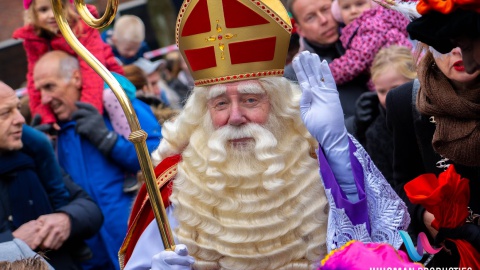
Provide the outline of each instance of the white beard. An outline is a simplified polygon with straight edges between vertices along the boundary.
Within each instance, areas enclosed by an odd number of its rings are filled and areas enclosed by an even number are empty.
[[[183,159],[178,168],[178,174],[175,180],[171,200],[175,208],[175,215],[180,224],[174,232],[180,241],[188,246],[190,254],[196,258],[195,269],[313,269],[326,252],[326,237],[328,205],[319,174],[318,162],[309,156],[310,145],[306,139],[292,129],[281,129],[277,119],[270,119],[265,128],[255,124],[250,124],[241,129],[228,127],[213,131],[209,117],[205,117],[204,128],[199,128],[193,132],[189,144],[182,154]],[[253,137],[252,141],[232,146],[229,140],[246,137]]]

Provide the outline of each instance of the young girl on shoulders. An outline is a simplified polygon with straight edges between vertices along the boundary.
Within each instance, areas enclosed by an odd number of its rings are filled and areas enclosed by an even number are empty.
[[[95,106],[100,113],[103,113],[103,105],[104,83],[102,78],[79,56],[74,52],[60,32],[53,13],[53,9],[50,0],[24,0],[25,16],[25,25],[17,30],[13,33],[13,38],[23,40],[23,45],[27,55],[28,66],[27,81],[27,88],[30,99],[30,107],[32,115],[40,115],[42,124],[52,124],[56,122],[55,117],[49,106],[41,103],[40,91],[36,91],[33,79],[33,68],[40,57],[47,52],[53,50],[62,50],[78,58],[83,82],[81,94],[81,101],[89,103]],[[75,11],[71,3],[66,0],[61,0],[64,7],[65,16],[72,30],[79,41],[109,70],[123,75],[123,69],[116,61],[109,45],[105,44],[101,39],[99,31],[88,26],[79,16]],[[95,7],[91,5],[87,5],[90,13],[98,18],[98,13]]]

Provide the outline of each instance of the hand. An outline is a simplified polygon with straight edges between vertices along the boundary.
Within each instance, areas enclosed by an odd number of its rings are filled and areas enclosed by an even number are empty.
[[[435,244],[439,244],[445,240],[445,238],[456,239],[462,239],[467,241],[472,244],[475,249],[480,252],[480,226],[470,223],[468,223],[463,225],[456,228],[440,228],[435,238]]]
[[[194,258],[188,255],[188,251],[186,246],[182,244],[175,245],[175,252],[171,251],[163,251],[153,256],[152,261],[151,270],[187,270],[192,269],[192,266],[195,261]]]
[[[60,248],[70,235],[71,229],[71,224],[70,217],[65,213],[54,213],[41,216],[36,220],[42,223],[42,228],[39,234],[45,234],[45,237],[42,242],[40,246],[43,249],[49,249],[56,250]]]
[[[426,227],[432,237],[435,238],[438,232],[435,228],[431,227],[433,226],[431,225],[435,218],[434,215],[427,211],[425,211],[423,215],[423,220]]]
[[[37,114],[33,117],[33,118],[30,124],[30,126],[46,134],[50,139],[54,139],[56,137],[57,133],[60,129],[59,125],[56,123],[49,123],[41,124],[42,119],[41,115]]]
[[[307,51],[303,51],[294,58],[293,63],[293,67],[295,71],[301,88],[303,92],[300,102],[301,117],[310,134],[316,138],[323,150],[339,185],[349,200],[354,203],[358,201],[358,192],[353,177],[349,154],[349,144],[347,132],[345,127],[343,111],[340,103],[339,96],[334,79],[329,68],[328,64],[325,60],[321,62],[318,56]]]
[[[327,147],[334,145],[340,138],[346,138],[346,132],[344,124],[344,116],[335,82],[326,61],[320,62],[319,56],[304,50],[293,59],[293,67],[296,73],[301,89],[303,91],[300,103],[301,115],[302,119],[310,133],[312,134],[322,146]]]
[[[81,102],[76,102],[77,109],[72,115],[72,119],[76,121],[76,132],[87,139],[95,146],[107,157],[115,144],[117,140],[118,135],[114,132],[109,130],[106,126],[103,117],[97,110],[93,105],[87,103]]]
[[[33,220],[23,224],[12,233],[12,235],[16,238],[20,239],[23,241],[33,250],[40,246],[46,235],[45,232],[41,232],[42,225],[41,221]]]

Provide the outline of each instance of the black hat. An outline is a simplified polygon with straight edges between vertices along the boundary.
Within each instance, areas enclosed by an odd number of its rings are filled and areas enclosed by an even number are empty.
[[[436,11],[431,11],[414,20],[407,26],[407,30],[411,38],[427,44],[431,46],[441,53],[448,53],[456,46],[452,43],[451,39],[463,36],[471,38],[475,38],[480,36],[480,14],[475,11],[458,8],[454,11],[448,14],[444,14]]]

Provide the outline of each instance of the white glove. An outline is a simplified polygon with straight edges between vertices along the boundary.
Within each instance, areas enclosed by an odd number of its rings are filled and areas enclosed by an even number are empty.
[[[293,66],[300,86],[303,92],[300,102],[301,116],[304,123],[311,135],[315,137],[320,144],[339,185],[347,197],[351,202],[358,202],[358,194],[353,177],[349,153],[349,144],[348,137],[344,122],[344,116],[335,82],[330,70],[328,64],[324,59],[321,63],[317,54],[313,54],[307,51],[303,51],[296,56],[293,61]]]
[[[175,251],[163,251],[153,256],[151,266],[151,270],[190,270],[195,261],[193,257],[188,255],[188,251],[186,246],[182,244],[175,245]]]

